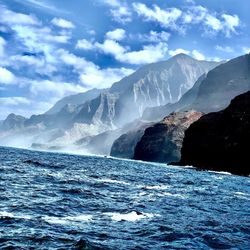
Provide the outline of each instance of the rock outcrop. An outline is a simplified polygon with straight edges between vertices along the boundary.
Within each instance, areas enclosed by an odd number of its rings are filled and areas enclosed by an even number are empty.
[[[133,129],[128,132],[123,134],[118,138],[115,140],[112,146],[110,154],[112,156],[120,158],[133,159],[134,155],[134,151],[137,144],[141,139],[144,133],[145,129],[152,125],[152,123],[143,123],[137,128]]]
[[[202,113],[191,110],[192,111],[172,113],[166,117],[160,122],[146,129],[144,134],[141,139],[136,145],[134,155],[134,159],[148,161],[161,162],[168,163],[174,161],[178,161],[181,156],[181,149],[185,131],[191,124],[199,119],[202,115]]]
[[[250,173],[249,147],[250,141],[250,91],[236,97],[226,109],[222,111],[214,113],[210,113],[201,117],[201,118],[190,126],[185,133],[185,137],[183,142],[183,146],[181,152],[181,160],[177,165],[191,165],[200,169],[207,169],[219,171],[225,171],[242,175],[249,175]]]

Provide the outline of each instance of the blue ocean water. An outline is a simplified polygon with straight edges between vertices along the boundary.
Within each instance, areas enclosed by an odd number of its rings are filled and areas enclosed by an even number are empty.
[[[219,173],[200,171],[192,169],[168,166],[163,164],[151,164],[107,158],[31,151],[11,148],[0,148],[0,249],[129,249],[250,249],[250,178]]]

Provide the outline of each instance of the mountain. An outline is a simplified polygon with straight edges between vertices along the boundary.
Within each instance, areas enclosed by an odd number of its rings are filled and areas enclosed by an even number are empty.
[[[177,103],[173,104],[167,104],[163,106],[159,107],[150,108],[145,111],[142,117],[146,120],[157,119],[162,119],[166,115],[174,111],[179,110],[188,110],[192,109],[206,113],[214,111],[218,111],[226,107],[230,103],[231,99],[238,95],[247,91],[250,89],[250,53],[236,58],[229,61],[220,65],[207,73],[207,74],[203,76],[195,83],[193,88],[188,91]]]
[[[199,77],[220,64],[216,62],[199,61],[183,54],[179,54],[166,61],[150,64],[141,68],[134,73],[118,82],[113,84],[111,88],[103,93],[95,99],[88,102],[83,105],[82,110],[76,118],[76,121],[91,123],[104,123],[113,126],[119,127],[140,117],[142,114],[145,108],[162,105],[178,101],[185,92],[190,89]]]
[[[72,105],[76,105],[76,106],[84,103],[97,97],[103,90],[101,89],[92,89],[88,91],[86,91],[86,92],[68,96],[65,97],[56,102],[54,106],[45,113],[46,114],[50,115],[51,114],[55,114],[59,112],[64,106],[68,104]]]
[[[23,128],[26,120],[26,118],[22,116],[11,113],[7,117],[3,122],[2,120],[1,129],[2,131],[15,130]]]
[[[122,128],[127,124],[132,122],[141,116],[145,108],[178,101],[185,92],[190,89],[199,77],[218,65],[218,62],[213,62],[199,61],[183,54],[179,54],[166,61],[150,64],[142,67],[132,74],[113,84],[110,89],[98,90],[95,89],[78,95],[69,96],[64,98],[58,102],[48,111],[44,114],[31,116],[30,118],[24,121],[24,128],[14,134],[16,138],[22,135],[24,130],[29,136],[32,145],[43,145],[42,148],[60,148],[75,142],[85,137],[91,138],[92,145],[96,145],[101,136],[95,139],[94,137],[101,133],[112,130],[121,129],[119,133],[113,132],[106,133],[103,140],[109,144],[105,150],[99,148],[104,152],[109,152],[112,144],[112,140],[117,139],[124,131]],[[5,141],[12,141],[10,132]]]
[[[250,175],[249,143],[250,141],[250,90],[248,92],[238,96],[232,100],[230,105],[226,109],[219,112],[210,113],[201,117],[198,121],[194,122],[186,131],[181,152],[181,160],[177,165],[191,165],[200,169],[207,169],[219,171],[225,171],[242,175]]]
[[[149,161],[160,162],[168,163],[172,161],[176,161],[180,160],[182,143],[184,137],[184,133],[187,128],[194,122],[198,120],[202,115],[202,113],[191,110],[191,111],[171,113],[169,116],[165,117],[162,121],[151,126],[146,129],[141,139],[137,144],[134,151],[134,159],[139,160]]]

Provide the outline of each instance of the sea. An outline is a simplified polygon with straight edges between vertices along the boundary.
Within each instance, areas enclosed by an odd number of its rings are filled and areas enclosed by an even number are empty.
[[[34,151],[12,148],[0,147],[0,249],[81,249],[85,250],[112,249],[116,250],[169,249],[250,249],[250,178],[223,173],[207,171],[199,171],[190,167],[169,166],[165,164],[158,164],[96,156],[90,156]]]

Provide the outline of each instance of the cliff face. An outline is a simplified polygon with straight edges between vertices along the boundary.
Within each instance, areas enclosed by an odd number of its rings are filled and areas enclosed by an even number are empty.
[[[250,53],[231,60],[227,62],[222,64],[208,72],[205,76],[201,77],[195,84],[193,88],[188,91],[177,103],[171,104],[167,104],[163,106],[153,108],[149,108],[143,113],[143,118],[147,120],[156,119],[162,119],[166,115],[174,111],[181,111],[193,109],[202,112],[206,113],[211,112],[218,111],[227,107],[232,99],[238,95],[250,90]]]
[[[146,129],[144,134],[141,139],[136,145],[134,155],[134,159],[141,160],[149,161],[162,162],[168,163],[174,161],[179,161],[181,154],[181,149],[185,131],[190,125],[201,117],[202,113],[194,111],[189,111],[185,112],[181,112],[173,113],[166,117],[160,122]]]
[[[207,169],[219,171],[225,171],[237,174],[246,175],[250,174],[249,146],[250,138],[250,92],[237,96],[225,110],[215,113],[210,113],[200,118],[199,120],[192,124],[186,132],[181,153],[181,161],[176,164],[185,165],[191,165],[200,169]]]
[[[130,131],[126,133],[121,135],[120,137],[115,140],[112,146],[110,154],[112,156],[122,158],[133,159],[134,155],[134,151],[137,144],[141,139],[143,135],[146,128],[152,125],[151,123],[147,123],[145,124],[141,124],[139,127],[139,128],[131,130]]]

